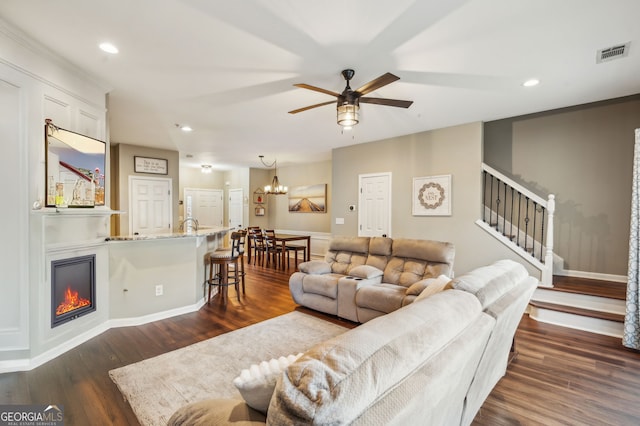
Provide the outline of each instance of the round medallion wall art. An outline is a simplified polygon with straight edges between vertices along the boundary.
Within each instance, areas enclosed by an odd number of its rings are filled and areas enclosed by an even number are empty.
[[[441,175],[439,176],[419,177],[413,179],[413,189],[412,214],[415,216],[447,216],[451,215],[451,175]]]

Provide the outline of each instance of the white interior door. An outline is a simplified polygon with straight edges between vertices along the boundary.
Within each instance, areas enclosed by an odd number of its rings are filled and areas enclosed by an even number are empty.
[[[391,236],[391,173],[379,173],[377,174],[369,174],[359,175],[360,198],[359,196],[358,236]]]
[[[203,189],[185,188],[184,193],[184,219],[191,217],[198,220],[199,226],[223,226],[223,190],[219,189]]]
[[[129,225],[131,234],[153,234],[170,232],[173,226],[172,222],[171,193],[172,182],[171,178],[150,178],[135,176],[129,176],[130,211],[129,214],[130,220]]]
[[[228,226],[235,229],[239,229],[244,228],[243,219],[243,189],[229,189],[229,222]]]

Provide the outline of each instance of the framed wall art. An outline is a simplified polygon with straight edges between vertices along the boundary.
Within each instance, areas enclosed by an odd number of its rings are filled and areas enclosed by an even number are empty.
[[[315,185],[311,185],[292,188],[289,192],[288,207],[289,212],[304,213],[326,213],[326,198],[327,184],[317,184]]]
[[[265,216],[265,207],[263,206],[257,206],[259,207],[255,207],[255,216]]]
[[[415,216],[449,216],[453,213],[451,212],[452,198],[451,175],[438,175],[440,176],[419,177],[413,178],[413,185],[412,214]]]
[[[265,203],[265,199],[266,193],[260,188],[253,192],[253,203],[256,204],[263,204]]]
[[[138,156],[134,156],[134,172],[139,173],[157,174],[168,175],[168,160],[164,159],[154,158]]]

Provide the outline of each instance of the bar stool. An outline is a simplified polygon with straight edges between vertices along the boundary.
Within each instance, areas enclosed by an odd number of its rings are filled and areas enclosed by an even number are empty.
[[[244,294],[245,288],[244,278],[245,274],[244,267],[244,247],[244,231],[232,233],[230,238],[231,242],[231,249],[221,249],[214,251],[209,254],[209,280],[208,303],[210,303],[212,286],[217,286],[221,295],[222,301],[227,299],[228,286],[233,285],[236,291],[238,300],[240,300],[240,290],[239,286],[242,282],[242,289]]]

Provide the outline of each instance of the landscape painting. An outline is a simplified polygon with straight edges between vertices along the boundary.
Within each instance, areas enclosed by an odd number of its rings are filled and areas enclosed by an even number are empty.
[[[312,213],[326,213],[326,184],[317,184],[315,185],[303,186],[292,188],[289,192],[289,205],[288,203],[289,212]]]

